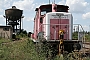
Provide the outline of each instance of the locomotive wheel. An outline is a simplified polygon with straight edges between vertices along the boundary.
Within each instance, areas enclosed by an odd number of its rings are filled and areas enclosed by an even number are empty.
[[[79,50],[81,49],[81,45],[78,43],[76,43],[73,45],[74,49]]]

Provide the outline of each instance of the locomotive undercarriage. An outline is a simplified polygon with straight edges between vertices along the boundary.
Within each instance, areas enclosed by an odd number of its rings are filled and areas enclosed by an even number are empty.
[[[52,59],[56,57],[57,55],[61,55],[62,53],[62,55],[72,53],[70,52],[77,50],[78,52],[81,48],[81,45],[78,43],[81,41],[73,40],[74,41],[69,40],[71,41],[67,40],[69,41],[64,40],[63,43],[63,48],[64,46],[63,53],[59,51],[60,48],[59,47],[60,41],[48,41],[44,40],[44,41],[37,42],[35,43],[36,45],[36,50],[40,56],[42,53],[45,54],[46,58],[48,58]]]
[[[63,43],[64,49],[63,50],[68,52],[69,53],[75,50],[76,48],[76,50],[80,50],[81,49],[81,45],[79,43],[82,41],[72,40],[74,41],[69,40],[71,41],[67,40],[69,41],[64,40]],[[59,52],[59,45],[60,41],[41,41],[43,42],[39,42],[36,44],[41,43],[44,45],[45,45],[46,43],[47,47],[52,48],[58,52],[57,55]]]
[[[81,45],[79,43],[82,41],[72,40],[74,41],[68,40],[69,41],[64,40],[63,43],[64,49],[62,50],[69,52],[69,53],[73,51],[74,51],[75,47],[77,50],[79,50],[81,49]],[[60,41],[44,41],[41,43],[45,44],[46,43],[54,47],[54,49],[55,47],[58,52],[59,48],[59,45]],[[76,45],[77,46],[75,46],[75,45]]]

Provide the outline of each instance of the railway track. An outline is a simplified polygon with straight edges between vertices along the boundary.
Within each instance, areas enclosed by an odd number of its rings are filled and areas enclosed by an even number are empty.
[[[89,54],[90,57],[90,42],[86,42],[84,43],[83,44],[83,48],[81,50],[82,54],[83,53]]]
[[[83,43],[83,48],[88,49],[90,49],[90,42],[87,42]]]

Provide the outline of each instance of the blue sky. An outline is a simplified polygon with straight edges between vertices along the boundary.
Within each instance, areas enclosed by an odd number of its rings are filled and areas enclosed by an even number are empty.
[[[19,9],[23,10],[23,17],[24,15],[23,22],[23,28],[28,31],[32,31],[33,33],[33,24],[34,26],[33,22],[35,15],[35,11],[34,11],[36,7],[38,7],[42,4],[48,4],[49,0],[0,0],[0,18],[1,22],[0,20],[0,25],[5,25],[5,18],[2,16],[5,15],[4,11],[6,10],[4,9],[12,8],[10,7],[15,6]],[[69,12],[72,13],[73,17],[73,21],[74,19],[73,23],[76,24],[81,24],[86,31],[89,31],[90,29],[89,27],[90,23],[90,0],[56,0],[55,3],[58,4],[62,4],[70,6],[69,7]],[[54,2],[52,1],[54,0],[50,0],[50,3]]]

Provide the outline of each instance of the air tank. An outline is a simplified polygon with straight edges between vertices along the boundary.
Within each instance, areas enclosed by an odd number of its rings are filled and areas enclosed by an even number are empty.
[[[13,8],[7,9],[5,10],[5,14],[7,19],[12,20],[19,20],[21,18],[23,10],[18,9],[14,6],[11,7]]]

